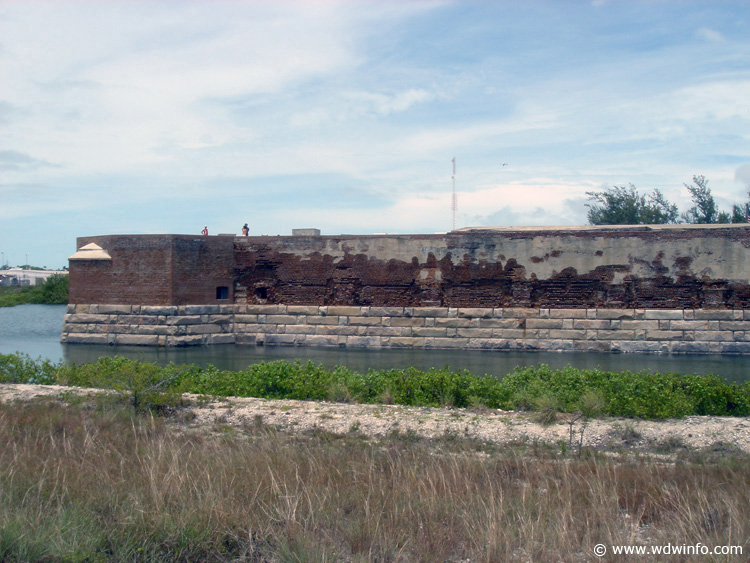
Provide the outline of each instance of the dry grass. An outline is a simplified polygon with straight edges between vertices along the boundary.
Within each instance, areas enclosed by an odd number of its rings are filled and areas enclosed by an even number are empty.
[[[607,457],[596,454],[570,459],[535,444],[497,449],[449,435],[435,442],[397,434],[381,440],[365,439],[354,431],[342,437],[318,432],[296,434],[275,432],[256,419],[240,430],[222,426],[200,431],[188,430],[174,420],[134,414],[110,397],[69,404],[49,401],[0,406],[0,520],[0,561],[591,561],[594,544],[676,544],[741,545],[750,550],[750,463],[734,452],[680,452],[676,462],[655,461],[646,457]],[[740,556],[715,560],[740,561]]]

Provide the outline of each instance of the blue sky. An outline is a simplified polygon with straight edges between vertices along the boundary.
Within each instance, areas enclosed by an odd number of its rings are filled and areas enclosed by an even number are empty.
[[[246,221],[254,234],[290,234],[293,228],[318,227],[325,234],[444,232],[451,229],[452,157],[457,161],[458,227],[486,225],[585,225],[587,192],[632,183],[644,193],[658,188],[684,211],[690,204],[684,185],[695,173],[704,175],[722,207],[745,200],[750,184],[750,1],[374,1],[73,1],[0,0],[0,249],[8,263],[61,267],[75,250],[76,236],[118,233],[198,233],[207,224],[211,233],[238,233]]]

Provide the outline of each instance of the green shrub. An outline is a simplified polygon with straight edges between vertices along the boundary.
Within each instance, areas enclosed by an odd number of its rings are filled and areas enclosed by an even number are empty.
[[[715,376],[680,375],[671,373],[633,372],[606,372],[598,369],[582,370],[570,367],[555,370],[546,365],[518,368],[501,380],[490,376],[476,376],[467,371],[453,371],[448,368],[421,371],[414,368],[366,371],[363,375],[341,366],[328,370],[311,362],[304,363],[280,361],[256,363],[239,372],[220,370],[216,367],[182,366],[171,364],[164,367],[121,357],[103,357],[90,364],[57,364],[13,354],[0,356],[0,382],[61,384],[112,389],[129,395],[135,408],[161,408],[175,403],[181,393],[187,392],[213,396],[244,396],[274,399],[328,400],[460,408],[481,404],[488,408],[544,410],[550,405],[561,412],[582,412],[588,417],[600,413],[604,415],[658,419],[696,415],[750,416],[750,382],[743,385],[728,383]]]

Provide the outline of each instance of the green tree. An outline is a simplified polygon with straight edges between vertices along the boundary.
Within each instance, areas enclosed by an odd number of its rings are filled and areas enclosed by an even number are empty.
[[[68,304],[68,285],[69,276],[62,274],[52,274],[45,282],[41,288],[41,302],[47,304]]]
[[[656,188],[651,195],[641,195],[631,183],[628,187],[622,186],[616,186],[605,191],[595,192],[587,192],[589,199],[598,203],[585,205],[589,207],[588,220],[591,225],[647,224],[659,224],[676,223],[678,219],[678,210],[676,205],[667,201],[661,192]]]
[[[693,224],[704,224],[731,223],[734,213],[731,216],[728,212],[719,210],[708,186],[708,182],[703,175],[694,175],[692,184],[684,184],[685,188],[689,191],[694,205],[687,212],[683,213],[682,217],[685,222]]]
[[[737,204],[733,204],[732,211],[731,223],[748,223],[748,213],[750,204],[741,205]]]

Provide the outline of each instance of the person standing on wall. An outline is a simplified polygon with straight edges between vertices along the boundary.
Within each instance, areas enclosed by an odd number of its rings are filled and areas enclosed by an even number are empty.
[[[247,223],[245,223],[242,228],[242,233],[244,236],[248,236],[249,232],[249,228]]]
[[[208,230],[207,226],[204,226],[203,230],[201,231],[203,236],[208,236]]]

